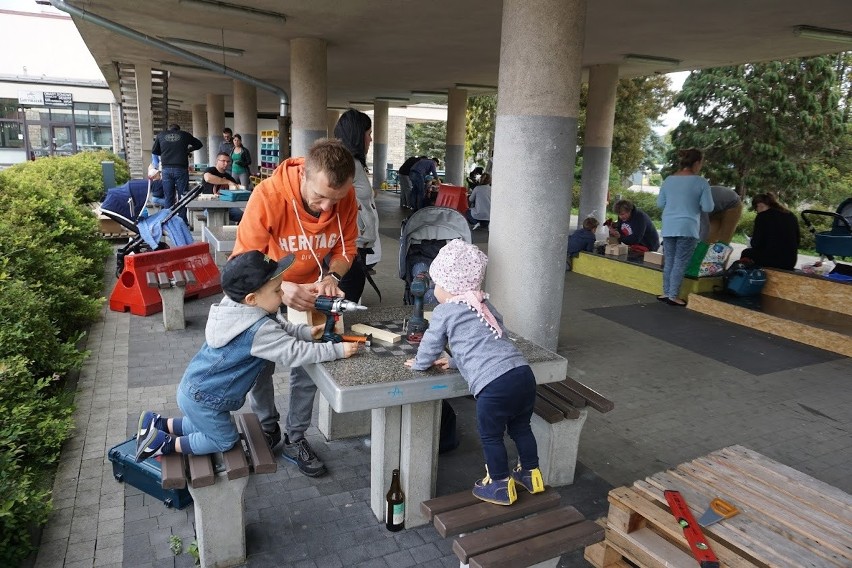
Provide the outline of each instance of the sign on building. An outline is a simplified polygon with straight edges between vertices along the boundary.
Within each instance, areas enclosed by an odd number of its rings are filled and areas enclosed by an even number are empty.
[[[34,106],[71,107],[73,103],[72,93],[60,92],[44,91],[18,90],[19,103],[23,105]]]

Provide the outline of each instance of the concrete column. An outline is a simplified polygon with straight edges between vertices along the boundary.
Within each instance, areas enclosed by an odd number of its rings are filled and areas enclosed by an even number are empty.
[[[373,188],[379,190],[387,178],[388,132],[388,102],[376,100],[374,104],[373,131],[372,136],[373,166],[372,170]]]
[[[342,114],[342,112],[338,110],[327,110],[326,114],[327,120],[327,137],[332,138],[334,137],[334,130],[337,123],[339,119]]]
[[[314,38],[298,38],[290,40],[290,79],[292,103],[292,143],[291,156],[304,156],[315,140],[326,137],[327,129],[326,121],[327,97],[327,45],[325,40]]]
[[[503,6],[490,233],[488,249],[490,259],[486,286],[510,329],[550,349],[557,348],[564,283],[565,260],[575,156],[586,10],[586,0],[504,0]]]
[[[151,149],[153,145],[153,139],[156,134],[153,130],[153,118],[151,110],[152,96],[151,67],[145,66],[135,65],[136,84],[140,142],[139,149],[143,171],[147,171],[147,164],[151,163]]]
[[[452,88],[448,92],[448,101],[446,133],[445,182],[457,186],[463,186],[465,178],[464,167],[464,153],[466,122],[467,90]]]
[[[257,92],[256,87],[234,79],[234,133],[241,135],[243,144],[249,151],[253,161],[249,171],[255,172],[258,170],[259,152],[257,125]]]
[[[209,147],[207,138],[208,130],[208,126],[206,108],[205,104],[192,104],[192,132],[195,137],[204,142],[205,146],[194,152],[194,163],[212,163],[209,159]]]
[[[222,133],[225,125],[224,108],[224,95],[207,94],[206,98],[207,102],[207,130],[208,136],[207,140],[208,154],[211,163],[215,161],[219,146],[224,140]]]
[[[582,225],[583,219],[594,213],[600,223],[604,221],[609,178],[618,78],[618,65],[599,65],[589,68],[589,78],[588,101],[586,111],[586,120],[578,227]]]

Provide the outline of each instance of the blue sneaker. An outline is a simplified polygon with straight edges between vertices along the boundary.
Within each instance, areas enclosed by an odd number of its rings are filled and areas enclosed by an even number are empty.
[[[524,470],[519,463],[511,473],[511,476],[517,485],[524,487],[530,494],[543,493],[545,490],[542,474],[539,468],[535,468],[530,470]]]
[[[163,455],[166,444],[171,440],[171,436],[164,432],[156,429],[150,429],[148,435],[143,441],[141,447],[136,451],[135,460],[138,464],[148,458]]]
[[[159,418],[160,420],[160,415],[151,411],[145,411],[141,413],[138,424],[136,443],[136,449],[137,455],[142,446],[142,442],[146,439],[149,433],[152,429],[156,429]]]
[[[511,505],[517,500],[517,496],[515,486],[515,481],[511,476],[504,480],[492,480],[488,474],[484,478],[476,482],[472,492],[474,496],[481,500],[498,505]]]

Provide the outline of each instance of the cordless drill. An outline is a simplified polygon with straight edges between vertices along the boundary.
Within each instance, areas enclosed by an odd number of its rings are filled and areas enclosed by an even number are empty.
[[[316,298],[314,307],[317,311],[326,315],[325,325],[321,341],[338,343],[343,341],[342,337],[333,330],[343,311],[366,310],[367,307],[343,298],[330,296],[321,295]]]
[[[429,328],[429,323],[424,317],[424,297],[429,288],[430,281],[427,272],[421,272],[414,277],[409,290],[413,300],[413,311],[408,323],[408,334],[407,338],[409,342],[419,342],[423,333]]]

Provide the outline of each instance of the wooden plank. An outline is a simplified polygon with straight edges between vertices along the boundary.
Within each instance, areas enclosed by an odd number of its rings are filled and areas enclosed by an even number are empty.
[[[472,557],[469,564],[470,568],[514,568],[518,566],[527,566],[558,557],[564,554],[602,540],[604,536],[604,529],[592,521],[585,520],[578,523],[552,531],[530,539],[480,555]]]
[[[422,514],[431,522],[434,515],[448,511],[482,503],[482,501],[475,497],[470,490],[460,492],[438,497],[421,502],[420,506]]]
[[[199,488],[209,486],[215,484],[215,476],[210,455],[188,455],[187,459],[189,463],[190,483],[193,488]]]
[[[565,419],[564,413],[541,397],[536,396],[534,406],[534,413],[543,419],[548,423],[551,424],[559,422]]]
[[[582,396],[569,388],[561,382],[557,382],[540,385],[555,395],[577,408],[582,408],[586,406],[588,401]]]
[[[223,460],[225,465],[227,478],[231,480],[248,476],[251,472],[251,470],[241,441],[238,441],[233,448],[223,453]]]
[[[374,340],[379,340],[388,343],[396,343],[400,341],[402,337],[402,335],[361,323],[352,325],[351,329],[352,331],[366,335],[371,334]]]
[[[633,566],[625,561],[620,553],[614,549],[604,540],[604,541],[587,546],[584,551],[584,559],[591,564],[595,568],[633,568]]]
[[[600,412],[605,413],[614,409],[614,402],[608,399],[596,391],[581,383],[569,377],[561,382],[568,388],[584,397],[588,402],[589,406]]]
[[[164,489],[182,489],[186,487],[185,469],[184,465],[183,454],[174,453],[161,456],[161,487]]]
[[[260,474],[273,473],[277,470],[277,463],[267,443],[259,420],[256,414],[252,413],[237,414],[237,424],[238,430],[244,435],[248,449],[249,457],[252,464],[253,471]]]
[[[442,537],[454,536],[519,518],[537,512],[553,508],[559,505],[560,497],[559,493],[552,489],[539,494],[531,495],[524,491],[518,494],[518,500],[511,506],[504,506],[481,502],[464,508],[449,511],[435,515],[432,522]]]
[[[158,288],[158,283],[156,273],[152,272],[146,272],[147,287]]]
[[[682,529],[667,507],[655,502],[649,501],[629,487],[620,487],[610,491],[608,497],[611,504],[615,504],[629,510],[642,517],[644,523],[632,523],[628,527],[618,521],[611,506],[609,515],[607,528],[625,534],[636,532],[646,526],[651,526],[667,540],[680,544],[684,550],[688,550],[688,544],[683,534]],[[705,533],[706,538],[724,566],[732,568],[737,567],[753,567],[754,563],[745,559],[740,555],[726,548],[723,543],[709,533]]]
[[[174,281],[174,285],[180,287],[186,287],[186,281],[183,275],[183,270],[176,270],[172,272],[172,280]]]
[[[189,286],[193,286],[197,284],[197,280],[192,270],[184,270],[184,276],[188,287]]]
[[[566,506],[546,511],[523,519],[506,523],[481,531],[459,537],[454,540],[453,550],[463,565],[467,564],[470,557],[475,556],[559,529],[585,520],[584,516],[573,507]]]
[[[640,529],[627,535],[608,528],[605,534],[606,538],[605,542],[621,554],[628,560],[646,568],[692,567],[699,565],[693,556],[660,536],[648,528]]]
[[[566,418],[575,419],[580,415],[579,410],[574,407],[569,403],[546,389],[541,384],[536,391],[536,398],[542,399],[560,411]]]
[[[734,517],[702,529],[707,538],[728,550],[735,551],[741,558],[757,566],[784,566],[790,563],[797,566],[814,566],[813,562],[814,556],[809,549],[789,540],[778,534],[760,518],[755,518],[744,512]],[[643,482],[634,482],[634,490],[663,507],[667,505],[662,492],[666,489],[674,489],[680,491],[696,518],[700,517],[704,508],[714,496],[721,496],[704,484],[692,485],[689,480],[670,472],[663,472],[650,477]]]

